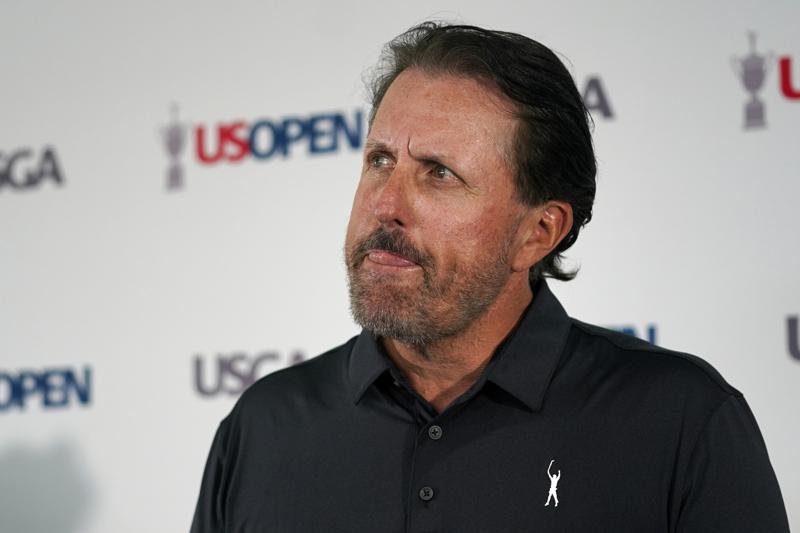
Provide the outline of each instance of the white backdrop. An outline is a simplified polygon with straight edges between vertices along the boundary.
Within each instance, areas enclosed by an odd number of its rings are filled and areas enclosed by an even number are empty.
[[[612,115],[595,109],[599,186],[594,218],[568,256],[583,267],[575,282],[550,284],[573,317],[649,336],[665,346],[698,354],[711,362],[749,400],[763,431],[794,529],[800,529],[800,416],[800,351],[792,318],[800,314],[800,178],[800,100],[791,92],[800,90],[800,5],[790,1],[768,3],[412,2],[385,4],[314,0],[302,3],[219,3],[3,2],[0,43],[0,531],[12,533],[184,532],[189,527],[205,458],[217,425],[248,380],[337,345],[358,331],[349,317],[341,246],[361,158],[346,136],[358,131],[358,113],[368,110],[361,76],[376,61],[383,42],[430,16],[519,32],[542,41],[563,55],[580,88],[599,86]],[[225,157],[237,159],[254,124],[257,150],[264,155],[284,128],[289,138],[306,133],[283,154],[204,164],[197,158],[197,128],[203,128],[206,153],[215,153],[219,124],[228,128]],[[758,55],[747,79],[764,112],[765,126],[744,128],[744,106],[750,99],[741,70],[752,30]],[[183,125],[182,143],[167,147],[165,130]],[[182,168],[176,187],[168,188],[170,165]],[[793,69],[781,88],[780,58]]]

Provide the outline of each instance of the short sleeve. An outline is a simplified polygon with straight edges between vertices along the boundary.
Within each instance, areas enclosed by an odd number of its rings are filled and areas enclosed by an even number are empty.
[[[191,527],[190,533],[222,533],[224,529],[224,470],[229,428],[228,419],[224,419],[218,428],[207,460],[202,480],[200,492]]]
[[[732,395],[725,400],[709,418],[694,448],[689,463],[681,510],[676,529],[679,533],[711,532],[742,533],[768,532],[773,533],[789,532],[788,520],[777,480],[769,460],[765,444],[752,413],[744,398],[739,395]]]

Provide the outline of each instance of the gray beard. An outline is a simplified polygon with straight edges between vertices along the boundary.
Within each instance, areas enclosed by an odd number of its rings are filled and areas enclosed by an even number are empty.
[[[430,345],[462,332],[487,311],[509,279],[508,253],[510,241],[503,244],[493,258],[487,254],[487,262],[460,270],[447,272],[440,276],[430,259],[411,249],[402,237],[380,231],[362,242],[346,259],[351,312],[356,323],[377,337],[392,339],[414,347],[423,354]],[[385,275],[365,271],[361,268],[368,248],[377,240],[384,244],[380,248],[413,256],[423,270],[423,281],[418,287],[397,287]]]

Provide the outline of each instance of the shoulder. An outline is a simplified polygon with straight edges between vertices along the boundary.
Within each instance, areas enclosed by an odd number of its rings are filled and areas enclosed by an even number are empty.
[[[573,319],[568,345],[570,364],[582,367],[590,375],[603,375],[607,383],[619,390],[631,389],[664,402],[670,403],[691,401],[697,408],[701,403],[708,409],[713,409],[732,396],[741,396],[740,392],[728,383],[714,367],[702,358],[692,354],[662,348],[627,334],[584,323]]]
[[[357,336],[343,344],[303,362],[272,373],[261,378],[243,392],[230,416],[236,418],[264,417],[268,413],[308,411],[311,407],[341,400],[347,397],[348,389],[347,367],[350,353]]]

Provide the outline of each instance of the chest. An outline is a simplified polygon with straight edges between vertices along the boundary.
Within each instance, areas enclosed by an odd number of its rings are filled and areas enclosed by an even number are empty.
[[[494,532],[668,531],[668,512],[672,495],[672,469],[675,459],[668,443],[660,442],[657,435],[645,435],[640,424],[612,422],[593,412],[567,419],[557,416],[505,410],[504,414],[482,413],[480,407],[423,424],[400,416],[390,423],[367,419],[310,426],[286,432],[285,438],[259,443],[246,443],[245,453],[252,459],[232,477],[232,494],[250,496],[228,498],[229,531],[244,533],[296,531],[309,532]]]

